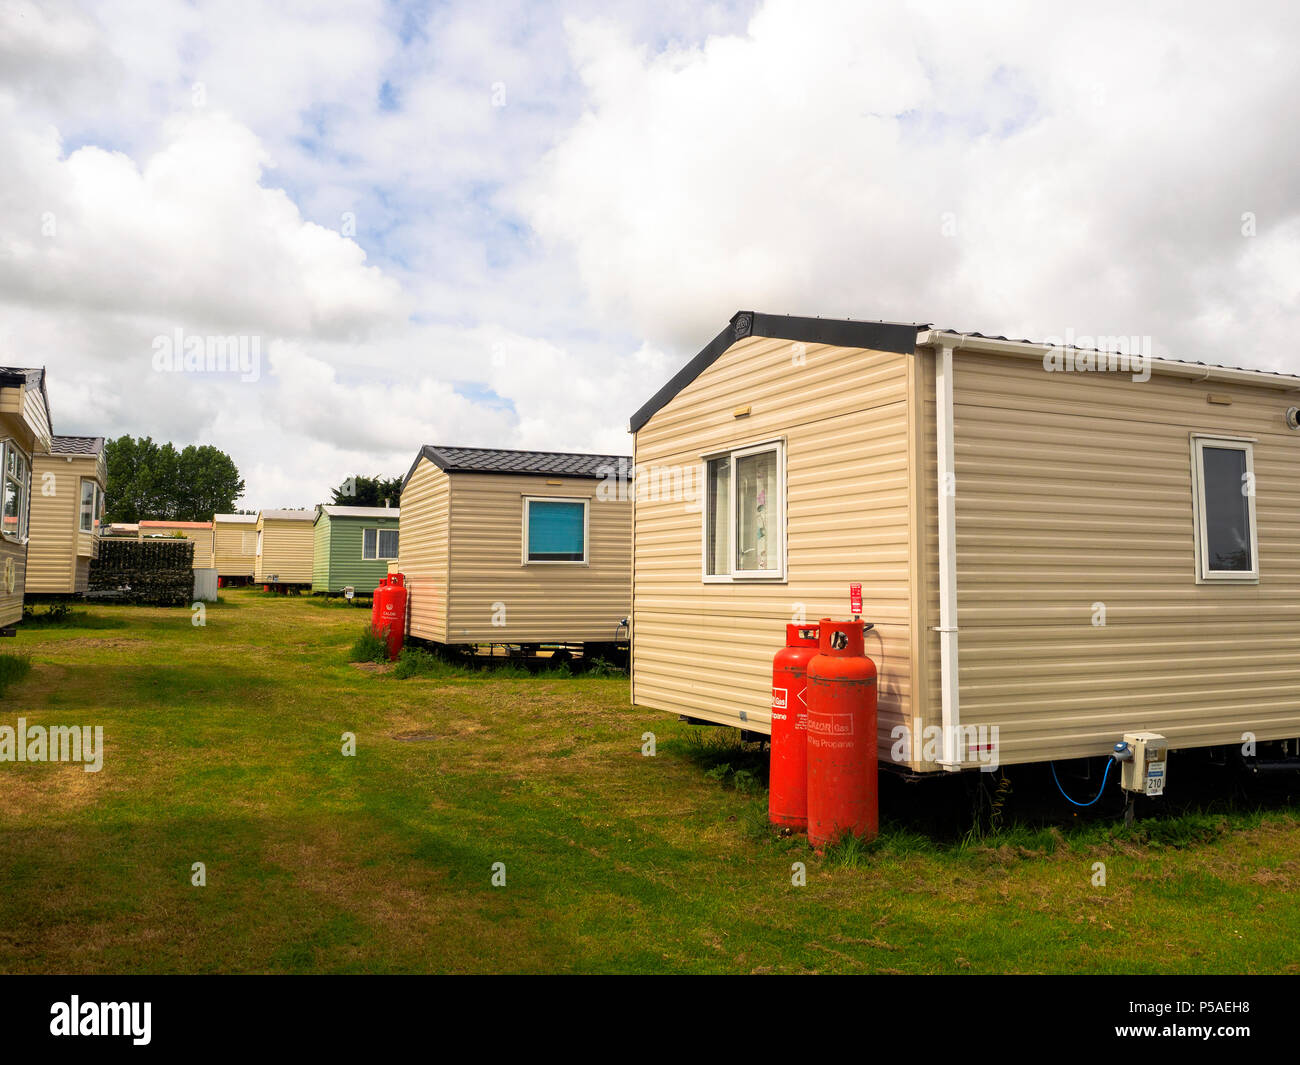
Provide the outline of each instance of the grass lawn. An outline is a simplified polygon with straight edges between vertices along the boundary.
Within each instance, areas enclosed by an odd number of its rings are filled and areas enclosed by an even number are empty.
[[[99,774],[76,765],[0,763],[0,971],[8,973],[533,971],[810,972],[1300,972],[1300,819],[1287,803],[1217,799],[1206,809],[1122,829],[1113,819],[1024,821],[978,839],[963,838],[971,806],[959,789],[890,783],[883,800],[889,820],[878,844],[814,856],[802,840],[768,833],[759,760],[715,729],[706,742],[667,714],[628,708],[626,679],[525,677],[493,673],[400,678],[345,661],[367,612],[228,589],[196,628],[189,610],[79,605],[69,623],[25,626],[0,651],[31,655],[32,671],[9,686],[0,723],[103,725],[106,751]],[[643,732],[657,734],[658,756],[642,757]],[[356,733],[356,757],[341,756],[342,733]],[[192,863],[205,862],[207,886],[191,886]],[[792,862],[806,863],[807,886],[792,885]],[[1095,862],[1106,864],[1106,887],[1093,886]],[[496,862],[505,863],[506,886],[491,884]],[[948,827],[930,829],[937,807]]]

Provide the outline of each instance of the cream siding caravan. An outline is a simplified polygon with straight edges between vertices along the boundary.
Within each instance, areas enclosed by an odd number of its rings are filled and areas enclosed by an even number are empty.
[[[0,368],[0,481],[4,485],[0,500],[0,628],[8,629],[21,620],[25,585],[32,481],[31,473],[34,456],[48,452],[51,444],[51,424],[44,369],[22,368]]]
[[[441,644],[610,644],[626,639],[631,557],[631,505],[626,479],[630,464],[628,457],[425,446],[402,483],[399,560],[409,591],[409,634]]]
[[[105,498],[106,472],[103,437],[51,436],[50,453],[34,455],[26,587],[27,593],[52,594],[75,594],[87,591],[90,563],[97,553]]]
[[[256,582],[285,586],[310,585],[312,581],[314,539],[313,534],[314,510],[266,510],[259,513],[256,527],[255,562],[254,575]]]
[[[1300,377],[1051,346],[903,324],[821,320],[743,312],[631,419],[637,476],[634,528],[632,702],[698,720],[769,732],[770,667],[787,621],[848,615],[850,583],[861,583],[866,619],[877,623],[867,646],[880,671],[880,759],[922,773],[982,765],[991,736],[1002,764],[1104,755],[1129,731],[1152,730],[1181,748],[1300,738],[1300,413]]]
[[[224,580],[237,579],[251,579],[255,574],[258,515],[254,514],[214,514],[213,521],[214,558],[218,576]]]

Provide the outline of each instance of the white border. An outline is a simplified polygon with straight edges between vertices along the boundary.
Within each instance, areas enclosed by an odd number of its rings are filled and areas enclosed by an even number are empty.
[[[523,495],[522,500],[521,566],[556,565],[589,566],[590,543],[590,497]],[[547,502],[581,503],[583,507],[583,556],[582,560],[530,559],[528,555],[529,527],[529,504],[534,501]]]
[[[400,529],[389,526],[379,526],[371,527],[365,525],[362,529],[361,561],[392,561],[400,559],[400,555],[384,556],[379,555],[379,532],[384,531],[389,531],[399,535],[399,553],[400,551]],[[365,555],[365,532],[372,530],[376,532],[376,557],[369,557]]]
[[[3,531],[0,525],[0,537],[12,543],[25,544],[30,540],[30,511],[33,462],[32,455],[20,446],[13,437],[6,437],[0,444],[0,510],[2,510],[4,482],[7,478],[7,452],[11,448],[23,456],[26,463],[26,476],[23,492],[24,496],[22,510],[19,516],[19,530],[17,536]]]
[[[1192,433],[1190,437],[1192,473],[1194,532],[1197,583],[1233,582],[1238,583],[1258,583],[1260,576],[1260,565],[1255,497],[1258,492],[1253,463],[1253,439],[1212,434]],[[1211,447],[1245,452],[1246,472],[1256,490],[1247,495],[1250,533],[1252,570],[1217,571],[1210,569],[1208,557],[1208,539],[1205,534],[1207,523],[1203,460],[1203,450],[1207,445]]]
[[[741,583],[753,581],[783,583],[787,582],[787,527],[786,439],[782,437],[702,455],[700,471],[702,491],[701,520],[701,580],[707,584]],[[778,553],[779,564],[776,568],[760,571],[734,571],[737,521],[736,460],[741,457],[775,450],[777,457],[777,490],[779,505],[779,529],[768,541]],[[729,516],[727,553],[728,573],[708,574],[708,531],[710,516],[708,497],[708,462],[726,457],[731,465],[729,484],[728,512]]]

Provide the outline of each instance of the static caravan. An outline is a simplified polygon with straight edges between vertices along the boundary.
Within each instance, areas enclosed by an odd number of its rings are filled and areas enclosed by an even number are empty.
[[[10,628],[22,619],[30,513],[31,471],[34,456],[50,451],[51,423],[44,368],[0,368],[0,476],[3,480],[3,495],[0,499],[0,631],[11,635]]]
[[[427,446],[420,451],[402,483],[399,564],[409,590],[409,633],[414,637],[449,645],[612,644],[626,639],[630,576],[632,507],[627,487],[628,457]]]
[[[101,538],[139,539],[139,523],[107,523],[101,527],[100,534]]]
[[[219,577],[224,581],[237,580],[251,580],[255,573],[258,516],[254,514],[215,514],[213,520],[214,563]]]
[[[867,647],[880,672],[878,751],[882,762],[920,773],[1052,760],[1106,755],[1129,732],[1159,733],[1173,750],[1300,738],[1300,377],[1152,358],[1140,350],[1119,354],[900,324],[810,319],[742,312],[631,419],[636,460],[632,702],[698,720],[769,732],[771,660],[789,621],[850,614],[850,584],[860,583],[866,621],[876,622]],[[653,491],[667,482],[689,490]]]
[[[314,525],[314,542],[312,592],[342,594],[344,588],[352,587],[359,596],[372,594],[389,571],[389,562],[399,558],[399,524],[400,508],[385,508],[324,505],[317,507]]]
[[[194,542],[193,569],[211,569],[214,563],[213,534],[213,522],[167,521],[140,521],[139,526],[140,538],[161,537],[185,538]]]
[[[259,513],[256,528],[256,542],[254,576],[256,582],[281,586],[308,586],[312,583],[314,538],[313,527],[315,510],[267,510]]]
[[[26,592],[45,594],[78,594],[87,591],[90,563],[97,553],[105,497],[106,477],[104,437],[51,436],[50,452],[33,457],[33,481],[35,489],[31,503],[30,532],[27,554]]]

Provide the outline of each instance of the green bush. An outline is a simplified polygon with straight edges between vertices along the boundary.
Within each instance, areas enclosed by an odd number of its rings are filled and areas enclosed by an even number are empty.
[[[3,695],[9,686],[25,678],[31,672],[31,661],[28,655],[0,654],[0,695]]]
[[[627,670],[602,658],[593,658],[586,665],[586,669],[576,675],[596,678],[622,677],[627,675]]]
[[[421,647],[408,646],[403,648],[397,663],[394,675],[400,678],[405,678],[421,676],[428,677],[436,677],[465,676],[465,669]]]
[[[351,647],[349,660],[353,662],[377,662],[382,663],[388,661],[388,648],[387,641],[383,636],[374,635],[368,623]]]
[[[65,601],[51,601],[43,612],[38,612],[35,605],[29,603],[24,605],[23,612],[23,624],[28,625],[63,625],[73,623],[84,616],[84,612],[74,612],[70,604]]]

